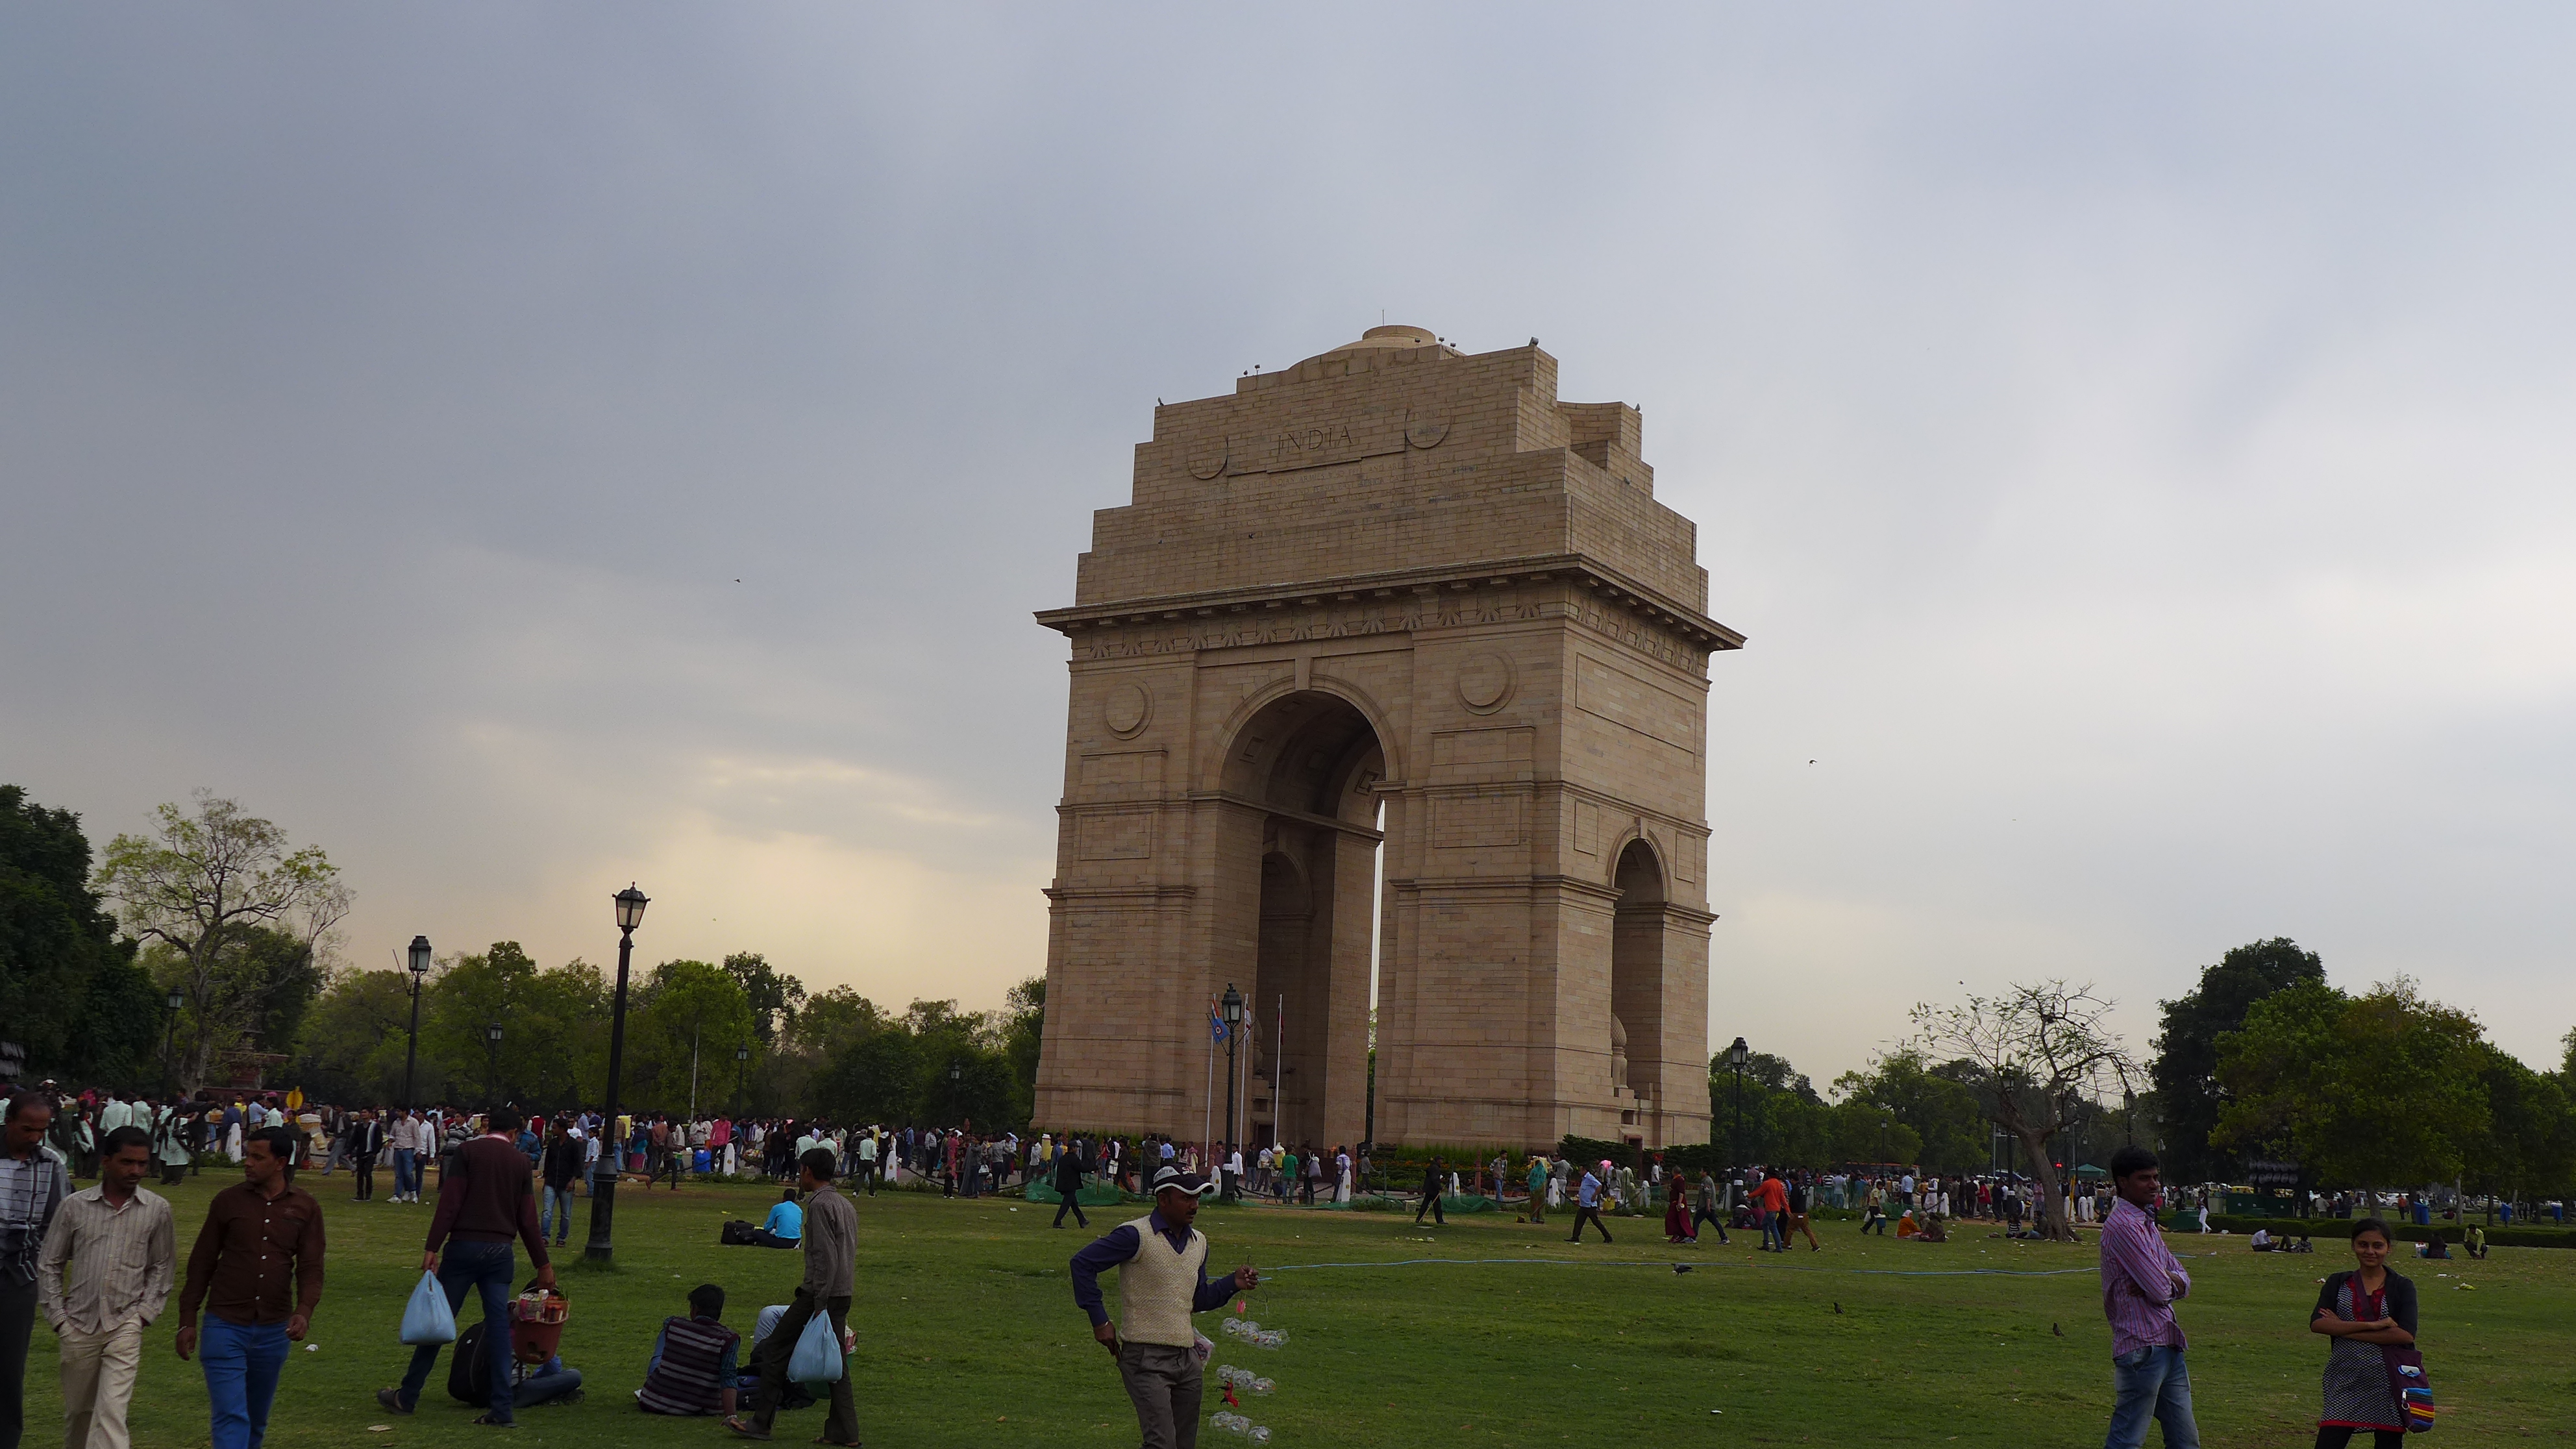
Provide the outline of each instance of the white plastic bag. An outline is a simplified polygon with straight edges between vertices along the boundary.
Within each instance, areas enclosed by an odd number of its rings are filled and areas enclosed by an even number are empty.
[[[400,1342],[413,1346],[447,1345],[457,1338],[457,1328],[444,1288],[434,1271],[425,1271],[408,1302],[401,1320]]]
[[[844,1368],[844,1359],[827,1313],[818,1310],[809,1319],[791,1356],[787,1377],[793,1382],[810,1385],[830,1384],[841,1379]]]

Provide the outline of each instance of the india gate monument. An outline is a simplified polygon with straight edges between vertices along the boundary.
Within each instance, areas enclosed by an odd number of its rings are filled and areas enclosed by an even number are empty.
[[[1636,407],[1559,401],[1556,360],[1537,345],[1466,355],[1418,327],[1384,326],[1289,369],[1240,377],[1230,393],[1155,408],[1151,438],[1136,447],[1132,500],[1097,512],[1070,606],[1037,616],[1070,642],[1070,697],[1035,1122],[1057,1130],[1157,1132],[1195,1141],[1227,1110],[1224,1049],[1210,1090],[1210,1004],[1233,984],[1251,1004],[1237,1116],[1242,1141],[1541,1146],[1570,1133],[1658,1146],[1708,1141],[1707,659],[1744,641],[1709,617],[1693,522],[1656,502]],[[1368,1131],[1372,969],[1377,997],[1374,1133]]]

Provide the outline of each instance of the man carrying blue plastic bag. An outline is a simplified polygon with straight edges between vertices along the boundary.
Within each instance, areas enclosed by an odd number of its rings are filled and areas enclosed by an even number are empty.
[[[805,1274],[786,1313],[754,1353],[760,1376],[749,1418],[733,1414],[723,1421],[730,1430],[746,1439],[767,1440],[789,1381],[814,1383],[817,1370],[830,1370],[830,1410],[818,1443],[841,1446],[860,1445],[846,1359],[851,1340],[845,1323],[853,1292],[856,1221],[853,1204],[831,1186],[839,1164],[831,1147],[814,1147],[799,1157],[800,1185],[806,1197],[802,1248]],[[819,1314],[828,1322],[828,1343],[816,1343],[825,1333],[808,1334]]]
[[[533,1196],[530,1167],[514,1140],[522,1122],[515,1110],[495,1107],[486,1117],[486,1134],[461,1146],[442,1175],[441,1192],[423,1249],[422,1270],[436,1273],[451,1315],[469,1292],[478,1292],[484,1309],[483,1341],[489,1398],[475,1424],[501,1427],[513,1424],[511,1304],[515,1274],[512,1240],[524,1241],[539,1284],[550,1289],[556,1284]],[[414,1413],[441,1348],[434,1335],[422,1336],[400,1387],[379,1390],[375,1398],[384,1409],[397,1414]]]
[[[1096,1340],[1114,1353],[1124,1385],[1138,1413],[1144,1449],[1194,1449],[1199,1420],[1203,1364],[1190,1316],[1219,1307],[1232,1295],[1258,1286],[1258,1272],[1248,1265],[1215,1279],[1205,1274],[1209,1242],[1193,1225],[1200,1200],[1217,1189],[1203,1178],[1166,1165],[1154,1173],[1155,1207],[1148,1215],[1114,1229],[1071,1257],[1070,1273],[1075,1301],[1091,1319]],[[1114,1324],[1103,1306],[1097,1275],[1113,1267],[1119,1271],[1120,1315]]]

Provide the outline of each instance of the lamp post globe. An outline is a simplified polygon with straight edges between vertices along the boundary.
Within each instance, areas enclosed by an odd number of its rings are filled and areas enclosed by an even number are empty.
[[[613,1257],[614,1192],[619,1158],[626,1144],[616,1135],[625,1023],[627,1009],[633,932],[640,924],[649,899],[632,883],[613,897],[615,919],[620,932],[617,973],[612,1006],[612,1030],[601,1132],[609,1136],[607,1170],[594,1184],[589,1238],[585,1246],[585,1259],[606,1263]]]
[[[419,1003],[422,986],[433,963],[433,949],[426,935],[416,934],[408,946],[407,969],[412,979],[410,1017],[407,1039],[403,1102],[406,1112],[415,1105],[414,1090]]]

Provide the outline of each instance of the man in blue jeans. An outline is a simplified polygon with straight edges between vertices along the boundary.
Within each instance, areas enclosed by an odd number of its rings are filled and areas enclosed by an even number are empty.
[[[486,1117],[486,1133],[458,1148],[454,1171],[442,1173],[441,1194],[425,1245],[422,1269],[436,1272],[452,1312],[461,1306],[469,1289],[478,1291],[483,1305],[488,1407],[475,1424],[507,1426],[513,1423],[511,1324],[509,1309],[515,1277],[514,1237],[525,1242],[540,1285],[552,1289],[555,1281],[532,1192],[529,1164],[514,1140],[522,1122],[516,1111],[496,1107]],[[383,1408],[402,1415],[414,1412],[441,1349],[435,1344],[416,1347],[401,1386],[377,1391],[376,1399]]]
[[[313,1197],[291,1185],[292,1130],[281,1127],[255,1130],[245,1138],[244,1183],[217,1193],[190,1256],[180,1306],[176,1350],[183,1360],[200,1351],[210,1404],[212,1449],[259,1449],[290,1340],[302,1340],[322,1289],[325,1240],[321,1210]],[[199,1306],[209,1310],[200,1333]]]
[[[2113,1332],[2115,1403],[2105,1449],[2136,1449],[2144,1443],[2149,1418],[2161,1423],[2166,1449],[2199,1449],[2185,1358],[2186,1341],[2171,1305],[2189,1293],[2191,1280],[2161,1238],[2151,1210],[2160,1189],[2160,1169],[2154,1156],[2142,1148],[2127,1145],[2114,1153],[2110,1163],[2117,1199],[2102,1229],[2100,1244],[2104,1308]]]

